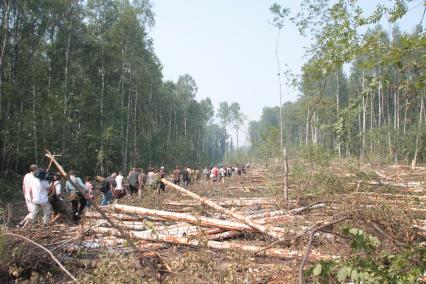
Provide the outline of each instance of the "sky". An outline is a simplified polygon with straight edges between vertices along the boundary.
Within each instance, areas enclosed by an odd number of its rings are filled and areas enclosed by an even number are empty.
[[[279,88],[275,50],[277,32],[270,23],[272,18],[269,7],[275,2],[289,8],[293,14],[297,13],[301,1],[257,0],[152,0],[155,24],[150,33],[154,41],[154,49],[162,64],[164,79],[176,81],[179,76],[187,73],[193,77],[198,86],[197,101],[210,96],[216,109],[221,101],[238,102],[243,113],[247,115],[248,121],[259,119],[265,106],[279,106]],[[291,23],[287,23],[281,32],[279,51],[279,56],[282,66],[286,65],[294,74],[300,74],[300,69],[306,61],[304,48],[310,46],[310,39],[299,35],[297,28]],[[411,31],[420,20],[423,12],[422,0],[415,0],[409,4],[408,16],[398,24],[402,30]],[[298,94],[297,90],[283,86],[283,101],[296,101]],[[370,11],[379,3],[389,3],[389,1],[375,1],[361,0],[360,3],[365,10]]]

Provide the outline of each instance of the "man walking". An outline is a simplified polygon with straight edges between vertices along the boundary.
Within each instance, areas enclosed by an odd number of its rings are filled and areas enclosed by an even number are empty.
[[[31,199],[33,206],[32,210],[29,216],[30,223],[33,223],[39,213],[42,212],[43,216],[43,224],[47,226],[51,216],[51,208],[48,196],[50,192],[54,190],[53,187],[53,182],[51,186],[48,181],[44,179],[46,172],[41,169],[37,169],[35,176],[31,181],[30,191]]]
[[[138,191],[139,183],[139,173],[136,168],[134,168],[129,172],[128,179],[129,183],[129,187],[130,195],[132,195]]]
[[[178,165],[176,165],[175,170],[173,172],[173,182],[175,185],[179,185],[180,183],[180,177],[181,173]]]
[[[23,189],[23,193],[25,200],[28,212],[27,216],[18,224],[18,228],[24,226],[29,219],[31,213],[33,209],[33,207],[31,195],[31,187],[32,181],[35,177],[34,175],[38,168],[37,165],[33,164],[29,166],[29,172],[24,176],[22,188]]]

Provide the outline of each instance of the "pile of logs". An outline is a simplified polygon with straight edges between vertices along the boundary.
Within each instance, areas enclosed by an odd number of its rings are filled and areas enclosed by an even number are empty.
[[[296,250],[276,248],[269,248],[250,243],[246,239],[240,237],[249,234],[258,234],[268,239],[281,241],[290,233],[295,233],[288,226],[280,227],[275,224],[284,224],[297,221],[302,224],[307,223],[298,213],[306,210],[325,207],[323,203],[291,210],[279,210],[266,207],[249,214],[229,209],[227,207],[239,208],[245,206],[274,204],[275,200],[268,198],[258,198],[231,200],[210,200],[171,183],[166,180],[162,181],[170,187],[194,199],[179,202],[165,201],[169,206],[197,206],[201,204],[213,208],[215,213],[213,217],[195,215],[196,210],[190,213],[158,210],[119,204],[113,204],[104,209],[104,213],[124,230],[126,230],[141,250],[146,250],[147,246],[157,249],[166,248],[172,245],[195,247],[205,247],[213,250],[226,251],[239,251],[247,253],[252,253],[258,256],[273,257],[283,259],[301,257],[303,253]],[[96,221],[91,230],[93,239],[81,244],[88,248],[105,246],[126,247],[126,242],[118,229],[111,226],[110,222],[106,222],[98,212],[87,212],[85,217]],[[309,256],[310,260],[317,260],[335,258],[335,256],[317,251],[313,251]]]
[[[250,253],[259,253],[256,255],[287,259],[301,256],[300,252],[294,250],[270,248],[265,250],[260,246],[251,245],[240,242],[226,242],[225,240],[239,237],[245,234],[254,234],[260,231],[239,220],[229,220],[213,218],[186,213],[179,213],[118,204],[114,204],[110,206],[114,213],[108,213],[110,218],[115,219],[120,226],[130,232],[133,239],[143,241],[140,249],[146,249],[148,243],[157,249],[166,248],[168,244],[196,247],[203,246],[214,250],[239,251]],[[84,247],[115,246],[126,245],[125,240],[120,239],[120,233],[102,220],[100,214],[95,212],[87,212],[85,217],[98,220],[92,231],[95,238],[90,242],[82,243]],[[269,233],[278,237],[290,232],[282,227],[269,225],[278,221],[282,223],[292,221],[300,217],[294,214],[298,211],[277,210],[250,215],[248,219],[259,226],[264,226]],[[336,257],[318,252],[310,253],[310,259],[326,259]],[[324,204],[317,204],[317,209]],[[154,242],[161,245],[154,246]]]

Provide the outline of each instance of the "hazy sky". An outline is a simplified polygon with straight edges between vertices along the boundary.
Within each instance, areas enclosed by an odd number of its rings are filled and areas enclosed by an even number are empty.
[[[275,56],[276,30],[268,23],[271,19],[270,6],[275,2],[290,8],[293,14],[297,12],[301,1],[237,0],[152,0],[156,23],[151,32],[154,42],[154,48],[164,67],[163,71],[164,79],[176,81],[179,75],[189,73],[195,80],[198,87],[197,100],[210,96],[216,108],[220,101],[239,102],[242,110],[251,121],[259,119],[263,107],[279,105],[279,95]],[[309,46],[310,40],[299,35],[295,26],[289,22],[281,33],[280,50],[279,54],[282,64],[287,64],[292,71],[298,73],[305,60],[304,55],[304,47]],[[416,0],[409,4],[410,9],[405,20],[398,23],[402,30],[411,30],[420,21],[423,11],[422,0]],[[298,91],[284,87],[284,100],[296,100]],[[389,1],[372,1],[364,0],[360,1],[366,9],[373,9],[379,2],[389,3]]]

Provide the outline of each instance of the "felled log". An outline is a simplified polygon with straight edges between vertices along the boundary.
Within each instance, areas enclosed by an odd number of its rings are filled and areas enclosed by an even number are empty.
[[[130,231],[132,232],[132,236],[138,233],[139,238],[137,239],[149,240],[153,236],[177,236],[192,235],[198,232],[199,232],[199,230],[197,226],[192,226],[188,227],[183,227],[173,228],[159,232],[155,230],[135,231]],[[119,236],[115,234],[115,231],[110,231],[114,229],[108,228],[98,227],[93,230],[95,233],[99,233],[107,235],[117,236]]]
[[[381,181],[381,183],[380,183],[377,181],[360,181],[363,183],[371,185],[385,185],[395,187],[400,187],[410,189],[417,189],[421,187],[423,183],[419,182],[411,182],[401,183],[386,181]]]
[[[386,199],[415,199],[426,200],[426,195],[419,195],[399,194],[386,193],[374,192],[354,192],[349,195],[350,194],[341,194],[344,195],[348,195],[346,196],[355,195],[368,195],[375,198],[382,198],[386,197]]]
[[[290,213],[293,214],[297,214],[308,209],[313,209],[324,208],[325,206],[325,204],[324,203],[321,203],[317,204],[310,206],[303,207],[290,210]]]
[[[212,200],[213,203],[214,201],[217,205],[224,206],[242,206],[263,205],[271,205],[276,204],[276,199],[268,198],[260,198],[244,199],[239,198],[239,199],[216,200]],[[172,201],[166,200],[163,202],[165,205],[174,206],[200,206],[201,202],[190,200]]]
[[[212,241],[199,241],[192,238],[160,235],[152,235],[141,232],[132,232],[132,234],[136,239],[140,239],[157,242],[163,242],[181,245],[191,246],[195,247],[206,246],[211,249],[223,251],[239,251],[249,253],[258,253],[257,255],[262,256],[284,259],[292,259],[303,256],[298,251],[272,248],[262,251],[263,247],[261,247],[236,243]],[[309,256],[310,260],[323,260],[337,257],[335,256],[323,254],[319,252],[311,252]],[[106,229],[105,233],[112,235],[120,235],[115,229]]]
[[[198,225],[209,227],[215,227],[220,228],[224,230],[229,230],[240,231],[253,232],[257,230],[245,224],[240,223],[226,220],[215,219],[202,216],[198,217],[187,213],[180,213],[158,210],[144,208],[132,206],[117,204],[113,204],[112,208],[116,211],[124,213],[136,214],[144,216],[157,217],[170,220],[181,222],[185,222]],[[268,228],[272,231],[281,231],[280,229],[276,228]]]
[[[204,204],[214,208],[214,209],[234,218],[237,220],[242,222],[254,229],[258,231],[275,239],[279,239],[283,236],[279,233],[278,233],[270,228],[256,223],[247,217],[241,215],[230,210],[220,206],[206,198],[204,198],[192,192],[174,184],[162,178],[162,182],[184,194],[188,195]]]
[[[278,210],[274,211],[266,212],[255,214],[248,216],[252,219],[259,219],[271,217],[284,215],[288,214],[288,210]]]
[[[221,241],[227,239],[235,238],[240,236],[244,234],[244,233],[237,231],[228,231],[220,233],[216,234],[213,234],[208,236],[208,239],[213,241],[214,240],[219,240]]]
[[[108,217],[109,216],[113,219],[123,221],[132,221],[134,222],[143,221],[147,218],[141,216],[137,216],[125,214],[109,213]],[[84,216],[91,219],[101,219],[102,217],[99,213],[95,212],[86,212]],[[147,221],[165,221],[165,219],[149,217],[151,218]]]

